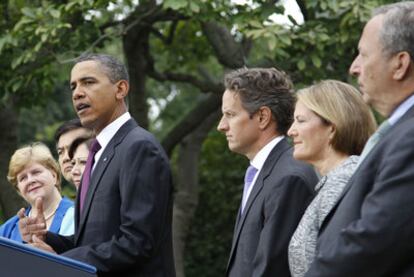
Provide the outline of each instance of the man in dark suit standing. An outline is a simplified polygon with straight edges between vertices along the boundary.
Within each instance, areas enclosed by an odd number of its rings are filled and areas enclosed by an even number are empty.
[[[75,235],[71,237],[63,237],[49,233],[39,238],[33,237],[31,233],[35,228],[30,229],[24,226],[33,223],[30,218],[21,218],[21,232],[26,241],[44,249],[49,248],[42,240],[51,246],[57,253],[97,266],[99,276],[163,276],[167,277],[175,276],[172,245],[172,184],[168,158],[155,138],[149,133],[137,125],[128,112],[125,100],[129,89],[128,76],[125,66],[111,56],[95,54],[90,54],[81,57],[77,60],[71,72],[70,86],[72,91],[73,105],[83,125],[95,131],[97,142],[100,147],[94,157],[95,161],[88,184],[84,174],[76,202],[75,223]]]
[[[361,276],[366,277],[397,276],[414,276],[414,117],[414,2],[410,1],[383,6],[374,11],[373,16],[365,26],[358,45],[359,53],[350,67],[350,73],[358,78],[358,82],[365,101],[371,105],[387,119],[367,143],[362,155],[363,160],[345,188],[341,199],[324,223],[318,242],[318,255],[305,276],[310,277],[338,277]]]
[[[250,165],[246,175],[242,203],[237,217],[230,256],[226,275],[232,277],[273,276],[290,276],[287,257],[287,249],[289,241],[303,213],[313,196],[313,187],[317,182],[317,177],[312,168],[293,159],[291,147],[286,140],[285,135],[292,122],[295,102],[291,81],[285,73],[274,69],[240,69],[225,76],[225,84],[226,90],[223,95],[222,110],[223,115],[217,129],[225,134],[231,151],[244,155],[250,160]]]

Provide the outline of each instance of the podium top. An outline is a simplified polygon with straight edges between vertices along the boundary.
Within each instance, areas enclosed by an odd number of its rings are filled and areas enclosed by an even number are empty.
[[[0,237],[0,247],[5,247],[16,251],[48,260],[55,263],[67,266],[71,268],[83,271],[92,274],[96,274],[97,270],[94,266],[72,259],[62,256],[50,253],[36,248],[31,246],[27,245],[2,237]]]

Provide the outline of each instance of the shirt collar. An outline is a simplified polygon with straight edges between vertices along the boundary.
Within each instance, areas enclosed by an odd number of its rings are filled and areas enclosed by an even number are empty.
[[[391,125],[393,125],[414,105],[414,94],[413,94],[401,103],[393,112],[389,118],[388,121]]]
[[[130,113],[126,112],[119,117],[104,128],[96,137],[96,138],[101,146],[101,150],[103,151],[113,137],[123,124],[127,122],[131,117]]]
[[[270,153],[273,149],[284,137],[285,136],[277,136],[264,146],[256,155],[250,162],[252,166],[254,166],[258,171],[259,172],[263,166],[266,160]]]

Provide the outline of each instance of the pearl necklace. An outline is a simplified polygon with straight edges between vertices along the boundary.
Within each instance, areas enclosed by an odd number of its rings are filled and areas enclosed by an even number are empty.
[[[51,216],[54,216],[56,212],[57,209],[56,209],[49,215],[45,216],[45,221],[47,221],[53,217]]]
[[[46,222],[48,221],[55,215],[60,202],[61,201],[59,201],[55,208],[53,210],[49,215],[44,215],[44,218]],[[31,209],[29,213],[29,216],[33,215],[32,214],[33,209]]]

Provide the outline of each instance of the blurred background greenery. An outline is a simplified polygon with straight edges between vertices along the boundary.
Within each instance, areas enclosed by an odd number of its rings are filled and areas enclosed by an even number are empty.
[[[368,0],[314,0],[310,1],[278,0],[111,0],[2,0],[0,4],[0,136],[0,214],[3,220],[13,215],[24,203],[6,180],[9,157],[18,146],[37,140],[45,142],[54,150],[53,133],[62,122],[75,117],[72,107],[68,81],[72,61],[83,52],[102,52],[114,55],[126,62],[131,78],[131,89],[128,101],[131,113],[141,125],[155,133],[171,158],[175,181],[174,225],[174,244],[178,277],[187,276],[207,277],[224,275],[231,243],[234,222],[241,198],[243,173],[248,163],[246,158],[229,152],[225,138],[215,130],[220,114],[223,73],[241,67],[277,67],[289,73],[298,89],[320,79],[336,79],[352,82],[347,73],[348,68],[355,55],[360,32],[373,7],[396,1]],[[63,193],[72,197],[75,193],[72,186],[66,185]]]

